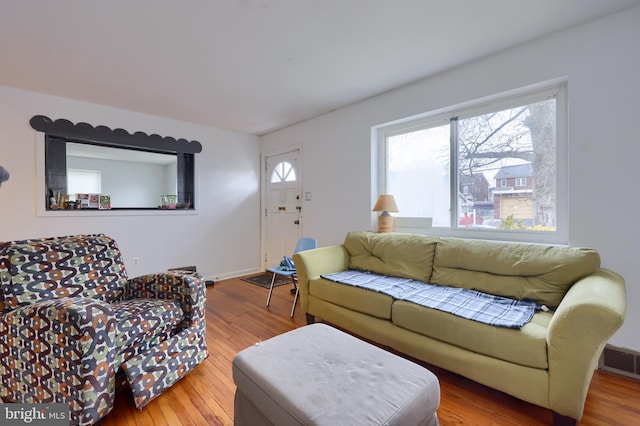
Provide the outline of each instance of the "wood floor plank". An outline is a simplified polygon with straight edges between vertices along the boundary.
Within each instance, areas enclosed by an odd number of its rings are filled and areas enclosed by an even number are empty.
[[[207,339],[210,356],[192,372],[141,410],[135,408],[130,390],[125,386],[117,392],[114,410],[103,419],[102,426],[141,425],[232,425],[235,387],[232,378],[231,362],[236,353],[258,342],[305,325],[305,313],[298,307],[293,319],[289,317],[293,298],[288,285],[275,288],[270,308],[265,307],[268,290],[235,278],[218,282],[208,289],[206,309],[207,323]],[[442,398],[438,413],[441,426],[457,425],[500,426],[513,425],[542,426],[551,424],[551,411],[527,403],[439,368],[428,366],[440,380]],[[579,425],[629,425],[640,424],[640,381],[598,370],[594,376],[587,399],[584,416]]]

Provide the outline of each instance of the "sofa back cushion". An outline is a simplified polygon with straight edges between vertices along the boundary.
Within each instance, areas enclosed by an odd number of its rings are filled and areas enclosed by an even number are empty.
[[[346,237],[344,245],[350,256],[350,269],[363,270],[385,275],[408,278],[428,282],[431,278],[434,254],[437,238],[416,234],[384,233],[380,234],[369,232],[349,232]]]
[[[120,301],[124,298],[127,279],[127,275],[117,243],[108,236],[96,234],[16,241],[0,244],[0,288],[2,295],[2,310],[11,309],[31,303],[65,297],[77,297],[94,298],[109,302]]]
[[[557,306],[571,286],[579,279],[590,274],[600,267],[600,256],[594,249],[544,245],[512,243],[452,238],[440,238],[436,248],[431,283],[448,286],[468,288],[491,294],[519,299],[528,299],[537,301],[551,308]]]

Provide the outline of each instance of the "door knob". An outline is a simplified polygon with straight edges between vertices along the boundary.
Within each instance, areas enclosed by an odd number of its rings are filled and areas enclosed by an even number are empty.
[[[300,221],[299,220],[295,220],[294,223],[294,224],[299,225],[300,223]]]

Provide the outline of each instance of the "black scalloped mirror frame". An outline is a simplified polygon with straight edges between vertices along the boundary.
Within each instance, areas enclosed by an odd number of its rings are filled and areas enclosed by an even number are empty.
[[[45,134],[45,167],[46,203],[48,211],[48,193],[53,192],[66,193],[66,141],[78,142],[124,149],[134,149],[162,153],[177,154],[178,182],[178,204],[188,204],[192,210],[195,204],[194,154],[202,152],[202,146],[200,142],[161,136],[156,134],[149,135],[143,132],[136,132],[132,134],[122,129],[111,129],[106,126],[94,126],[83,122],[75,124],[65,119],[52,120],[44,115],[36,115],[31,118],[30,123],[32,128]],[[128,210],[149,208],[125,208]]]
[[[72,139],[83,142],[95,143],[124,148],[137,148],[147,149],[155,152],[186,153],[194,154],[202,152],[202,145],[197,141],[188,141],[184,139],[176,139],[172,137],[163,137],[156,134],[148,135],[143,132],[136,132],[132,134],[123,129],[112,129],[106,126],[95,126],[82,122],[75,124],[65,119],[52,120],[44,115],[36,115],[31,118],[30,123],[31,127],[48,135]]]

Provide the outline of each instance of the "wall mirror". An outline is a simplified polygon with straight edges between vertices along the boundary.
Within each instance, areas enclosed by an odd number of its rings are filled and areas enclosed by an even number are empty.
[[[194,154],[202,151],[201,144],[196,141],[189,141],[138,132],[131,134],[121,129],[112,130],[104,126],[94,127],[85,123],[74,124],[66,120],[53,121],[43,116],[34,116],[30,122],[33,128],[45,134],[45,181],[47,210],[79,208],[81,197],[83,209],[99,209],[97,194],[108,195],[109,208],[118,210],[133,209],[137,210],[154,209],[194,209],[195,204],[194,175]],[[54,194],[65,194],[70,202],[61,205],[59,197],[54,204],[50,200]],[[85,194],[91,194],[92,201],[85,202]]]
[[[66,142],[67,193],[71,195],[73,201],[77,201],[75,194],[109,194],[111,208],[156,208],[162,205],[162,197],[170,194],[177,195],[177,155],[134,150],[71,142]]]

